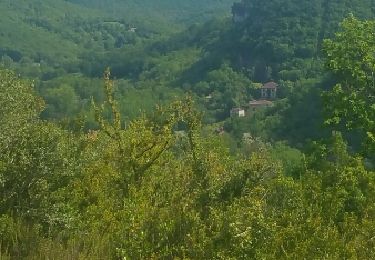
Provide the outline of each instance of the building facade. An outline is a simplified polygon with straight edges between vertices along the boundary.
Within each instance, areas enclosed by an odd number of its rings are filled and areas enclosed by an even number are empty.
[[[269,83],[265,83],[261,88],[261,98],[264,99],[276,99],[277,95],[277,92],[278,84],[274,82],[267,82]]]

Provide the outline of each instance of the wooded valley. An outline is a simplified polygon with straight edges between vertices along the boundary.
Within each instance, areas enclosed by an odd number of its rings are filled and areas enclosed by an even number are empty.
[[[188,0],[108,0],[104,1],[68,0],[9,0],[0,2],[0,259],[375,259],[375,0],[370,0],[268,0]]]

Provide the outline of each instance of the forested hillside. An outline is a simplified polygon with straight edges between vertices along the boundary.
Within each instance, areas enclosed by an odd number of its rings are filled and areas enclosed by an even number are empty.
[[[23,58],[32,60],[39,63],[41,60],[57,67],[73,70],[77,63],[86,50],[97,53],[135,44],[142,39],[154,37],[161,34],[166,35],[181,29],[184,23],[177,24],[174,19],[188,17],[194,22],[207,20],[212,16],[205,13],[212,9],[221,10],[221,14],[225,13],[229,16],[229,1],[219,1],[219,5],[210,1],[201,3],[198,8],[196,4],[182,5],[174,2],[162,1],[158,3],[152,1],[139,3],[139,1],[65,1],[61,0],[53,1],[42,1],[34,0],[28,1],[17,0],[13,1],[4,1],[0,3],[1,16],[0,55],[9,63],[9,58],[18,62]],[[114,15],[109,11],[115,6],[118,14]],[[195,12],[197,16],[204,16],[200,18],[192,17]],[[170,14],[174,14],[173,19]]]
[[[333,85],[334,79],[323,71],[322,44],[324,38],[331,37],[339,27],[339,23],[351,13],[363,19],[373,18],[373,1],[348,2],[342,1],[294,1],[269,1],[265,4],[261,1],[243,1],[242,10],[248,18],[241,22],[235,23],[230,19],[209,21],[201,25],[192,26],[183,32],[147,45],[141,50],[125,52],[116,50],[102,57],[96,57],[95,61],[83,67],[90,68],[87,74],[99,76],[106,65],[110,66],[115,76],[131,79],[139,87],[159,85],[191,91],[197,95],[203,107],[207,109],[205,121],[211,123],[225,120],[233,107],[246,105],[248,101],[259,97],[258,85],[271,80],[277,81],[280,85],[279,94],[280,102],[277,102],[277,109],[268,110],[268,114],[239,122],[226,122],[226,129],[239,139],[242,132],[250,132],[268,140],[286,140],[301,148],[307,140],[320,138],[330,133],[329,129],[321,127],[324,120],[320,108],[321,104],[320,91]],[[208,103],[204,97],[213,96]]]
[[[159,0],[109,0],[101,1],[71,0],[13,0],[0,3],[0,259],[375,259],[375,1],[246,0],[235,2],[224,0],[185,1]]]
[[[241,61],[241,65],[249,66],[247,65],[255,66],[255,80],[268,80],[267,77],[278,77],[284,79],[293,79],[298,76],[303,77],[307,77],[309,72],[304,64],[299,60],[319,56],[321,49],[321,43],[324,38],[331,37],[338,28],[340,22],[351,13],[358,17],[365,19],[369,19],[374,17],[375,2],[371,0],[345,1],[308,1],[304,0],[300,1],[287,0],[283,1],[277,0],[264,2],[251,0],[243,0],[243,7],[248,17],[245,21],[239,24],[234,32],[236,37],[231,37],[238,45],[231,54]],[[266,69],[264,65],[270,66],[273,70],[270,75],[266,75]]]
[[[148,22],[168,23],[170,25],[177,22],[180,25],[188,23],[201,22],[213,17],[225,14],[229,15],[232,2],[232,0],[192,0],[188,1],[178,0],[146,0],[142,1],[130,0],[111,0],[103,1],[95,0],[91,1],[85,0],[67,0],[70,2],[86,6],[92,8],[100,9],[116,17],[121,17],[128,16],[134,19],[145,20],[144,17],[147,17]]]
[[[137,24],[138,28],[138,32],[132,32],[130,29],[134,26],[131,22],[129,17],[125,16],[119,18],[110,16],[103,11],[98,9],[87,8],[79,5],[60,0],[56,1],[40,1],[34,0],[25,2],[20,0],[14,1],[2,1],[0,4],[1,10],[1,35],[0,39],[1,47],[1,54],[6,62],[14,61],[23,63],[34,62],[42,65],[46,63],[54,68],[75,71],[81,57],[88,50],[95,53],[100,53],[113,49],[135,44],[139,40],[159,34],[161,30],[151,27],[147,27],[141,22]]]

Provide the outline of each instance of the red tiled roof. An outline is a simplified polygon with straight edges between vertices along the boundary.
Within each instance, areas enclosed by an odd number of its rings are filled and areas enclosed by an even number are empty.
[[[267,82],[269,83],[265,83],[262,87],[263,88],[269,89],[273,89],[278,87],[278,84],[274,82]]]

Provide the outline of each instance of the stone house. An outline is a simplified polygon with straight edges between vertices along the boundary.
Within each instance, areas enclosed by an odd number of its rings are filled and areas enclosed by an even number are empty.
[[[261,98],[264,99],[275,99],[277,96],[277,92],[278,84],[272,81],[271,82],[265,83],[261,88]]]
[[[245,117],[245,110],[242,108],[234,108],[232,109],[231,109],[230,113],[231,117]]]

